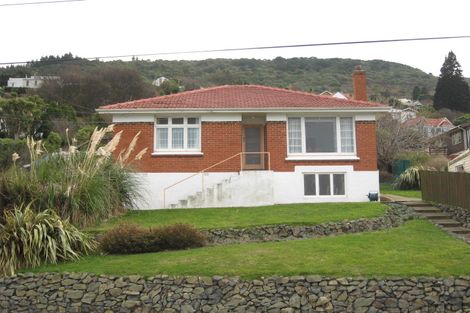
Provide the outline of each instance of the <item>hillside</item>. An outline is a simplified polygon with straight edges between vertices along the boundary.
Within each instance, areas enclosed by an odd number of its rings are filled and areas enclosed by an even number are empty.
[[[429,92],[433,92],[437,78],[420,70],[402,64],[378,60],[367,61],[348,59],[290,58],[292,59],[277,58],[273,60],[239,59],[211,59],[200,61],[165,61],[161,60],[152,62],[142,61],[132,62],[146,78],[150,79],[162,76],[173,78],[182,81],[182,85],[189,84],[199,86],[206,86],[226,84],[257,84],[311,91],[318,93],[325,90],[340,91],[352,93],[351,76],[354,66],[360,63],[367,73],[369,91],[370,95],[388,93],[392,96],[401,97],[410,97],[414,86],[425,87]]]
[[[39,93],[50,101],[66,102],[76,107],[85,107],[91,110],[102,104],[151,96],[157,92],[150,84],[153,79],[162,76],[174,79],[187,90],[217,85],[232,84],[258,84],[313,92],[318,93],[327,90],[335,92],[352,93],[351,76],[354,67],[359,64],[367,71],[369,95],[373,99],[393,96],[398,98],[405,97],[410,98],[414,87],[417,86],[426,91],[422,94],[433,94],[437,78],[420,70],[402,64],[378,60],[366,61],[352,59],[284,58],[279,57],[273,60],[245,59],[210,59],[198,61],[172,61],[160,60],[152,61],[142,60],[102,62],[97,60],[91,61],[75,57],[69,54],[59,57],[45,57],[38,61],[34,61],[25,66],[19,66],[0,68],[0,86],[5,86],[9,77],[23,77],[27,75],[56,75],[62,77],[64,83]]]

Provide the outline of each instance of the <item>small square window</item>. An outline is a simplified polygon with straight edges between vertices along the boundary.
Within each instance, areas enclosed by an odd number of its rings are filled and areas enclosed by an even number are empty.
[[[162,125],[167,125],[168,123],[168,118],[157,118],[157,124]]]
[[[197,124],[199,123],[199,119],[197,118],[188,118],[187,123],[190,124]]]
[[[176,125],[184,124],[184,118],[172,118],[172,124],[175,124],[173,125],[178,124]]]

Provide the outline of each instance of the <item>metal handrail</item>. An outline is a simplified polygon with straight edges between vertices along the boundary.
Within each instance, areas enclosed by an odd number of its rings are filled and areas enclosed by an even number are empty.
[[[163,191],[163,208],[166,208],[166,191],[171,188],[193,177],[206,172],[206,171],[226,162],[240,156],[240,166],[240,170],[243,170],[243,159],[241,156],[251,154],[260,154],[267,155],[268,161],[268,170],[271,170],[270,159],[270,152],[240,152],[234,155],[210,166],[181,180],[171,185],[164,188]],[[203,193],[204,189],[204,175],[201,175],[202,180],[201,181],[201,190]]]

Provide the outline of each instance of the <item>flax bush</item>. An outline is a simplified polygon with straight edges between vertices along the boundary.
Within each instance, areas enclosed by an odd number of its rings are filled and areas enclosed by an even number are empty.
[[[138,138],[138,134],[128,147],[115,158],[111,157],[119,142],[121,133],[117,133],[107,144],[101,144],[105,135],[113,131],[112,127],[95,130],[85,151],[78,151],[73,144],[69,144],[68,152],[45,153],[42,143],[31,139],[27,140],[31,162],[29,169],[14,165],[0,176],[0,206],[8,210],[23,203],[31,203],[31,209],[39,213],[47,208],[53,208],[62,219],[69,219],[74,225],[85,226],[115,215],[135,206],[135,202],[139,197],[138,184],[129,165]],[[136,154],[135,159],[139,159],[145,153],[145,149]]]
[[[403,172],[400,175],[396,180],[393,185],[394,190],[395,189],[402,190],[419,190],[420,188],[420,180],[419,171],[425,169],[421,166],[412,166],[407,169]]]
[[[56,263],[60,261],[74,260],[78,259],[81,255],[87,254],[95,249],[96,244],[91,238],[78,230],[66,220],[61,220],[59,216],[52,210],[48,210],[38,213],[31,209],[31,204],[17,207],[10,211],[5,211],[3,221],[0,225],[0,275],[13,275],[19,268],[29,268],[38,266],[48,263]]]

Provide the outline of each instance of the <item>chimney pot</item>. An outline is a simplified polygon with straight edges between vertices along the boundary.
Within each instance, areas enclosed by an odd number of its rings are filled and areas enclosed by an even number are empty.
[[[356,65],[354,71],[352,75],[353,84],[353,88],[354,94],[353,99],[356,100],[367,101],[367,92],[366,75],[364,69],[363,71],[361,65]]]

